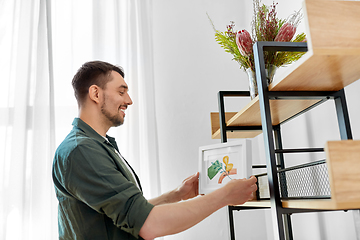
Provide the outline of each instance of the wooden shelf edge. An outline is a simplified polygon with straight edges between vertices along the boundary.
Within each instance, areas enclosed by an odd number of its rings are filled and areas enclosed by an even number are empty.
[[[212,131],[211,135],[212,139],[221,139],[221,135],[219,119],[219,113],[217,112],[212,112],[210,113],[211,121],[211,129]],[[227,137],[230,138],[252,138],[262,133],[262,132],[263,131],[260,130],[256,131],[241,131],[227,132]],[[225,120],[228,125],[236,119],[239,114],[239,112],[226,112],[225,115]],[[247,105],[252,104],[252,101]],[[247,108],[249,107],[244,107]]]
[[[345,210],[360,209],[360,202],[337,202],[331,199],[307,199],[303,200],[283,200],[282,202],[283,208],[296,209],[303,209],[324,210]],[[270,200],[261,200],[257,201],[249,201],[242,205],[237,205],[240,206],[244,207],[261,208],[270,208],[271,206]]]
[[[270,100],[270,106],[272,118],[272,124],[277,125],[300,113],[309,108],[320,101],[320,99],[280,99],[276,100]],[[260,98],[256,97],[244,107],[241,111],[237,112],[225,112],[225,119],[227,126],[233,126],[231,127],[242,126],[262,126],[260,108],[259,103],[259,99]],[[251,130],[246,130],[240,131],[227,132],[228,138],[252,138],[257,136],[263,132],[260,130],[253,131]],[[220,139],[220,130],[219,113],[211,113],[211,123],[212,139]]]
[[[238,138],[253,138],[257,136],[262,133],[262,130],[257,130],[259,131],[243,131],[227,132],[227,138],[231,139]],[[212,135],[212,139],[221,139],[220,130],[219,128],[218,131],[217,131]]]
[[[252,201],[249,201],[243,204],[244,205],[239,205],[237,206],[249,207],[253,207],[257,208],[256,207],[262,208],[266,207],[264,208],[269,208],[271,207],[270,200],[256,200]]]

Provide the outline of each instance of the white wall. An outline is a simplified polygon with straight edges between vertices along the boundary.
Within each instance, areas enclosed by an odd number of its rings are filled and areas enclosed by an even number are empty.
[[[217,92],[221,90],[248,90],[247,77],[230,55],[224,52],[214,39],[214,33],[206,14],[210,15],[217,28],[223,31],[230,21],[235,21],[237,31],[245,28],[250,31],[250,23],[252,16],[252,1],[228,0],[185,0],[181,1],[153,0],[153,13],[154,63],[156,102],[156,113],[158,125],[161,188],[162,192],[173,189],[186,177],[198,171],[198,147],[221,142],[211,139],[210,112],[217,112]],[[283,135],[284,147],[323,147],[327,139],[339,139],[333,103],[329,102],[283,126]],[[294,239],[355,239],[355,230],[351,211],[324,213],[292,214]],[[234,212],[237,239],[273,239],[270,210]],[[177,235],[165,237],[166,240],[219,239],[228,239],[227,219],[226,210],[222,209],[191,229]],[[356,82],[346,89],[354,139],[360,139],[360,129],[359,98],[360,82]],[[292,1],[280,0],[278,7],[278,16],[283,18],[301,7],[301,0]],[[262,134],[253,139],[253,163],[265,163]],[[238,111],[251,99],[244,98],[239,100],[226,101],[227,111]],[[289,158],[290,164],[305,161],[316,160],[317,156],[308,154]],[[299,30],[304,31],[304,26],[300,25]],[[264,2],[266,4],[272,4],[270,0]]]

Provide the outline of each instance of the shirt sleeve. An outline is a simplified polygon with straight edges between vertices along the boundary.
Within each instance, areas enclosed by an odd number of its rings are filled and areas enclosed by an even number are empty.
[[[116,226],[138,238],[138,234],[153,206],[144,197],[142,193],[134,183],[125,178],[106,149],[100,145],[92,143],[85,143],[78,146],[72,151],[67,160],[66,173],[66,180],[65,185],[69,192],[74,195],[77,199],[83,202],[93,209],[100,213],[106,214],[111,219]]]

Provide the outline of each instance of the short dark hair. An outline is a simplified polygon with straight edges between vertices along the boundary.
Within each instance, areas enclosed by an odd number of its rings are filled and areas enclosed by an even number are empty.
[[[93,85],[96,85],[103,89],[104,89],[106,84],[110,81],[110,77],[111,71],[117,71],[124,79],[124,72],[121,67],[113,65],[109,63],[100,61],[91,61],[83,64],[77,72],[74,77],[72,81],[72,85],[74,90],[74,93],[80,107],[88,93],[89,87]]]

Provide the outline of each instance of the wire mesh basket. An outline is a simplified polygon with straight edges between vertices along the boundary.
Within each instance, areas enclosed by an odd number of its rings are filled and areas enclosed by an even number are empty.
[[[278,170],[278,174],[280,195],[282,199],[326,199],[331,198],[330,184],[329,181],[327,165],[325,160],[318,161]],[[258,181],[257,199],[262,200],[270,198],[269,189],[268,177],[266,173],[257,175]]]

